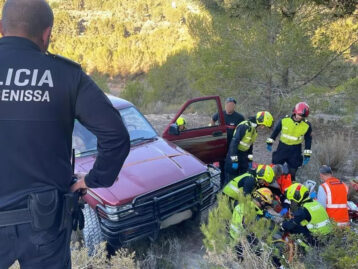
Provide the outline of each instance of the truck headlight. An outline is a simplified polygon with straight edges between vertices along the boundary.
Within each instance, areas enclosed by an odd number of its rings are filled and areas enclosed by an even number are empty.
[[[118,221],[119,219],[134,213],[134,210],[132,204],[125,204],[127,205],[117,206],[111,206],[107,205],[105,206],[108,219],[114,221]]]

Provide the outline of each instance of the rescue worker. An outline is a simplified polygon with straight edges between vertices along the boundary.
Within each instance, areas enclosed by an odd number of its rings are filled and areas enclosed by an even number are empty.
[[[267,186],[272,183],[274,177],[274,173],[272,168],[268,165],[259,165],[256,171],[255,176],[248,172],[233,179],[224,187],[223,192],[226,195],[230,198],[230,203],[232,210],[237,203],[239,198],[239,193],[241,189],[244,195],[248,195],[252,193],[257,187]]]
[[[237,125],[244,121],[245,119],[243,115],[235,111],[236,104],[237,104],[236,100],[232,97],[230,97],[226,99],[225,104],[225,110],[223,111],[225,124],[227,128],[227,146],[229,147],[230,144],[233,136],[234,131]],[[219,162],[219,167],[221,171],[220,178],[221,176],[221,187],[222,187],[228,182],[225,182],[225,160],[223,160]],[[211,126],[214,126],[217,121],[219,121],[219,113],[215,113],[212,117],[211,124]]]
[[[256,117],[252,117],[247,120],[242,122],[236,127],[229,149],[226,160],[226,174],[227,182],[239,175],[240,175],[248,171],[249,168],[252,168],[253,154],[253,145],[256,140],[257,136],[257,128],[261,128],[261,129],[266,127],[270,128],[274,122],[272,115],[266,111],[262,111],[257,113]]]
[[[320,178],[323,183],[319,187],[317,195],[317,201],[327,210],[328,216],[336,222],[338,226],[349,226],[349,216],[347,202],[348,198],[348,186],[340,180],[334,177],[333,177],[331,168],[327,165],[323,165],[319,170],[320,174]]]
[[[273,152],[272,159],[272,164],[283,164],[287,162],[292,179],[295,180],[295,175],[297,170],[302,164],[306,165],[309,161],[312,153],[311,149],[312,139],[312,128],[310,123],[306,119],[309,115],[309,106],[304,102],[300,102],[294,107],[292,115],[284,117],[276,126],[270,138],[266,139],[267,146],[267,150],[271,152],[273,143],[277,136],[281,133],[280,140],[277,150]],[[305,149],[302,158],[302,146],[303,140],[305,143]]]
[[[3,36],[0,40],[0,159],[1,166],[0,189],[0,269],[9,268],[17,259],[21,268],[45,268],[58,269],[71,268],[70,247],[70,239],[73,221],[71,211],[76,200],[72,192],[89,188],[109,187],[113,184],[129,152],[130,146],[129,136],[119,113],[112,105],[101,89],[82,70],[80,65],[62,57],[46,53],[49,43],[54,19],[52,10],[45,0],[7,0],[3,7],[0,31]],[[77,182],[73,184],[71,161],[73,127],[75,118],[97,136],[98,144],[97,158],[92,170],[87,175],[77,174]]]
[[[239,240],[241,236],[247,233],[247,226],[251,223],[245,223],[245,215],[246,217],[251,214],[251,210],[255,209],[256,219],[264,218],[267,215],[271,215],[264,209],[268,206],[272,204],[273,199],[273,195],[270,189],[266,188],[260,188],[252,193],[252,200],[250,205],[240,204],[237,205],[234,210],[230,226],[230,236],[237,244],[235,248],[238,256],[239,260],[243,260],[243,248]],[[260,256],[260,251],[258,248],[259,242],[254,233],[248,232],[246,238],[250,246],[255,249],[256,254]]]
[[[186,122],[184,118],[185,117],[179,117],[176,121],[176,125],[178,126],[178,130],[180,131],[184,131],[186,128]]]
[[[273,169],[275,175],[275,179],[274,180],[269,186],[270,190],[272,191],[274,195],[277,195],[280,199],[281,204],[282,208],[279,215],[283,216],[287,214],[290,208],[291,203],[285,196],[285,192],[288,187],[292,185],[291,175],[289,174],[287,165],[286,163],[283,165],[279,164],[275,165],[270,165]]]
[[[293,234],[300,234],[304,235],[308,243],[312,245],[316,243],[315,237],[319,235],[325,235],[329,234],[332,230],[332,226],[328,215],[326,211],[322,205],[315,200],[311,199],[307,187],[302,184],[298,183],[293,183],[286,191],[286,196],[289,200],[294,202],[298,204],[298,208],[293,214],[293,218],[282,223],[282,228],[286,231]]]

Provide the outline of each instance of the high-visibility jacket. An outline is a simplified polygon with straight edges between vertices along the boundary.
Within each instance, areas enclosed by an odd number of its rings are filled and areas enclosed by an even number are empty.
[[[319,202],[315,200],[312,200],[303,204],[303,207],[307,209],[311,217],[310,221],[305,220],[300,223],[302,226],[306,226],[310,232],[314,235],[318,235],[321,234],[325,235],[331,232],[332,230],[332,226],[328,215],[325,209]]]
[[[348,190],[348,186],[336,178],[333,177],[326,180],[322,185],[323,188],[326,194],[326,209],[329,216],[332,219],[340,226],[349,225],[349,218],[347,202]]]
[[[240,234],[244,228],[243,223],[245,214],[249,212],[245,212],[245,208],[243,204],[240,204],[235,207],[232,217],[230,228],[230,236],[235,240],[239,238]],[[263,215],[263,211],[255,204],[251,201],[251,203],[252,207],[256,209],[256,216],[258,215],[262,216]],[[251,207],[250,205],[249,208]]]
[[[237,126],[234,132],[234,137],[237,130],[240,126],[245,125],[249,127],[246,131],[245,135],[244,136],[241,140],[238,145],[238,150],[244,152],[248,151],[253,143],[256,141],[257,136],[257,132],[255,127],[253,127],[250,121],[243,121]]]
[[[291,117],[287,116],[288,117],[283,118],[281,124],[282,122],[282,127],[280,139],[281,142],[287,145],[297,145],[301,144],[304,140],[304,136],[307,132],[309,129],[309,124],[304,120],[303,120],[299,122],[295,122]]]
[[[235,200],[238,200],[239,198],[239,186],[238,188],[239,183],[243,178],[248,177],[253,177],[253,175],[247,172],[247,173],[241,175],[231,180],[223,189],[223,193]]]

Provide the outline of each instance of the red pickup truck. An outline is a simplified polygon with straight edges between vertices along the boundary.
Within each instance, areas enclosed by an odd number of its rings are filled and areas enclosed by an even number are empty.
[[[113,105],[120,113],[130,135],[131,149],[124,165],[115,183],[108,188],[89,189],[84,198],[86,204],[84,210],[85,219],[84,240],[87,247],[91,248],[100,241],[105,240],[113,247],[118,247],[128,242],[141,238],[148,237],[155,240],[160,230],[188,219],[195,219],[215,202],[215,198],[219,183],[220,171],[209,164],[225,158],[226,148],[226,128],[219,96],[202,97],[188,101],[170,122],[161,137],[157,133],[148,121],[132,103],[113,96],[108,96]],[[76,172],[88,172],[92,167],[96,157],[97,149],[96,137],[84,128],[80,123],[76,121],[73,136],[73,143],[76,154]],[[186,118],[186,129],[181,132],[175,123],[179,116]],[[219,122],[215,126],[210,125],[211,116],[215,113],[219,113]]]

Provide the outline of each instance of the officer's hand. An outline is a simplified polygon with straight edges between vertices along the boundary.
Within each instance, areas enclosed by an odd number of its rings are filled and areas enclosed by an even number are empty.
[[[239,163],[232,163],[232,169],[234,170],[238,170],[239,165],[237,164]]]
[[[85,178],[86,174],[84,173],[78,173],[74,176],[76,176],[78,180],[71,186],[71,192],[75,192],[79,190],[83,193],[85,193],[88,187],[87,186],[85,182]]]
[[[310,160],[310,157],[308,156],[304,156],[303,164],[304,166],[307,165]]]

